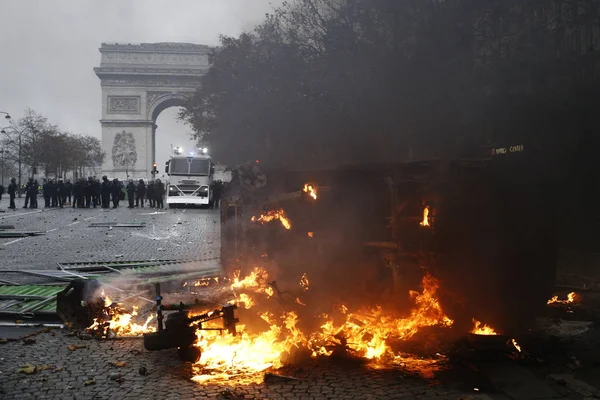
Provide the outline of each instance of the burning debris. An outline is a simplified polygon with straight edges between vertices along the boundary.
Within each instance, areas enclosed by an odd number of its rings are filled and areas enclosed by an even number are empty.
[[[473,319],[474,324],[474,328],[473,329],[470,333],[477,335],[498,335],[498,333],[491,327],[487,325],[483,324],[475,319]]]
[[[253,216],[251,219],[252,222],[260,223],[262,224],[270,222],[274,220],[279,220],[286,230],[291,229],[291,223],[289,219],[285,214],[283,208],[278,210],[272,210],[260,215],[259,217]]]
[[[423,219],[420,223],[420,226],[425,227],[430,227],[429,216],[430,209],[428,205],[427,207],[424,208],[423,213]]]
[[[479,352],[479,357],[489,357],[493,355],[492,359],[503,359],[507,357],[511,354],[522,354],[522,349],[515,338],[511,338],[500,333],[490,326],[483,323],[473,318],[474,328],[468,333],[468,341],[471,348]]]
[[[94,318],[94,322],[85,330],[90,334],[98,338],[109,338],[117,336],[138,336],[149,332],[153,332],[157,329],[149,324],[155,319],[153,315],[148,316],[143,323],[136,323],[135,320],[139,317],[138,312],[138,308],[134,306],[132,311],[128,311],[120,305],[111,301],[107,295],[105,298],[105,305],[100,316]]]
[[[559,299],[559,296],[554,296],[550,299],[547,302],[548,305],[555,304],[571,304],[575,303],[579,300],[579,296],[574,292],[572,292],[567,295],[567,299],[563,300]]]
[[[312,199],[317,200],[317,191],[316,187],[308,183],[304,185],[303,191],[309,195]]]
[[[518,352],[521,353],[522,351],[521,347],[517,342],[515,339],[511,339],[511,343]]]
[[[385,311],[382,307],[366,308],[351,311],[344,305],[339,305],[326,314],[310,315],[300,295],[287,304],[273,294],[273,282],[269,282],[269,276],[265,269],[256,268],[242,280],[239,273],[235,274],[230,287],[235,293],[237,303],[244,303],[248,320],[252,320],[251,314],[258,318],[260,324],[237,324],[237,335],[206,330],[197,330],[198,345],[202,350],[202,359],[196,364],[197,374],[193,379],[202,383],[226,380],[233,378],[249,382],[259,382],[262,377],[259,373],[270,368],[281,368],[286,361],[298,356],[326,357],[336,354],[363,359],[378,367],[411,363],[403,354],[393,349],[393,344],[413,337],[422,327],[450,327],[454,322],[443,313],[436,296],[438,282],[430,274],[423,278],[421,291],[409,292],[415,306],[408,316],[402,316],[390,311]],[[305,293],[309,283],[305,273],[300,280],[300,291]],[[432,364],[426,360],[420,359],[420,364]]]
[[[309,289],[310,283],[309,281],[306,273],[305,273],[301,276],[300,281],[300,285],[303,289],[304,291],[308,291]]]

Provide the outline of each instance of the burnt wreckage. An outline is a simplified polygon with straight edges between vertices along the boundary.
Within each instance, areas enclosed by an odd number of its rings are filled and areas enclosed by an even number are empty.
[[[236,170],[223,198],[222,257],[226,260],[249,254],[267,254],[285,269],[294,270],[297,263],[318,265],[325,275],[331,263],[361,263],[382,281],[389,282],[399,294],[417,286],[425,268],[441,279],[442,304],[459,327],[472,325],[471,318],[483,318],[504,332],[514,332],[526,326],[544,307],[554,288],[556,276],[557,252],[554,224],[553,186],[543,163],[525,143],[482,149],[477,157],[449,160],[432,160],[391,164],[366,164],[319,171],[285,171],[263,168],[260,179],[249,179],[249,167]],[[266,211],[282,208],[293,223],[293,229],[253,229],[250,217]],[[300,190],[306,182],[312,182],[319,187],[319,199],[313,202]]]
[[[235,316],[236,304],[224,304],[221,308],[200,314],[194,315],[195,311],[206,309],[206,304],[197,302],[189,304],[163,304],[159,282],[154,285],[156,293],[157,332],[143,333],[144,348],[149,351],[176,349],[181,360],[191,362],[197,362],[201,356],[201,350],[197,345],[196,330],[213,330],[226,331],[232,335],[236,335],[236,325],[238,320]],[[110,325],[106,314],[117,304],[106,304],[105,299],[101,294],[102,283],[94,279],[75,279],[64,290],[57,294],[57,312],[61,319],[72,328],[79,330],[83,330],[91,326],[95,320],[103,321],[100,325],[101,336],[105,331],[101,325]],[[202,324],[218,319],[222,319],[222,327],[207,327]],[[163,311],[172,311],[164,318]]]

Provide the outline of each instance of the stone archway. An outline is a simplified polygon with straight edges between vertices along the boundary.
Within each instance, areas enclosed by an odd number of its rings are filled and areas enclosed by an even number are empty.
[[[199,87],[200,79],[208,69],[208,55],[211,47],[202,45],[183,43],[145,43],[141,44],[102,44],[100,49],[101,57],[100,67],[93,69],[101,81],[102,93],[102,145],[106,155],[105,161],[102,169],[104,174],[122,179],[128,176],[132,178],[149,178],[155,158],[155,145],[156,119],[163,110],[170,107],[183,105],[186,99]]]

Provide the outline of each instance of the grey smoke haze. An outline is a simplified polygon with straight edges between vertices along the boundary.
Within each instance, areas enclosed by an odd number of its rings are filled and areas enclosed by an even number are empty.
[[[272,7],[282,4],[282,0],[4,0],[0,9],[2,20],[0,27],[0,110],[9,112],[15,118],[20,118],[26,106],[46,116],[65,131],[92,135],[100,138],[101,98],[100,83],[92,69],[100,63],[99,47],[102,42],[136,43],[143,42],[187,42],[211,45],[216,45],[220,34],[235,35],[252,29]],[[187,141],[185,125],[175,122],[176,109],[168,109],[158,118],[157,151],[176,141]],[[157,154],[159,162],[164,165],[165,154]]]

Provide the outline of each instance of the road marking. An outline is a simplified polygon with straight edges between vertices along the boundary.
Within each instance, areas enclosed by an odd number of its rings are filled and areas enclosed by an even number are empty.
[[[76,221],[72,223],[67,225],[68,226],[72,226],[80,223],[80,221]]]
[[[28,215],[32,214],[39,213],[43,212],[45,210],[37,210],[35,211],[22,213],[18,213],[10,215],[6,215],[0,216],[0,219],[8,218],[12,217]],[[55,211],[53,210],[47,210],[50,211]]]
[[[24,239],[25,238],[19,238],[14,240],[3,244],[5,246],[18,242]]]
[[[48,233],[51,232],[58,230],[60,228],[54,228],[52,229],[47,231]]]

